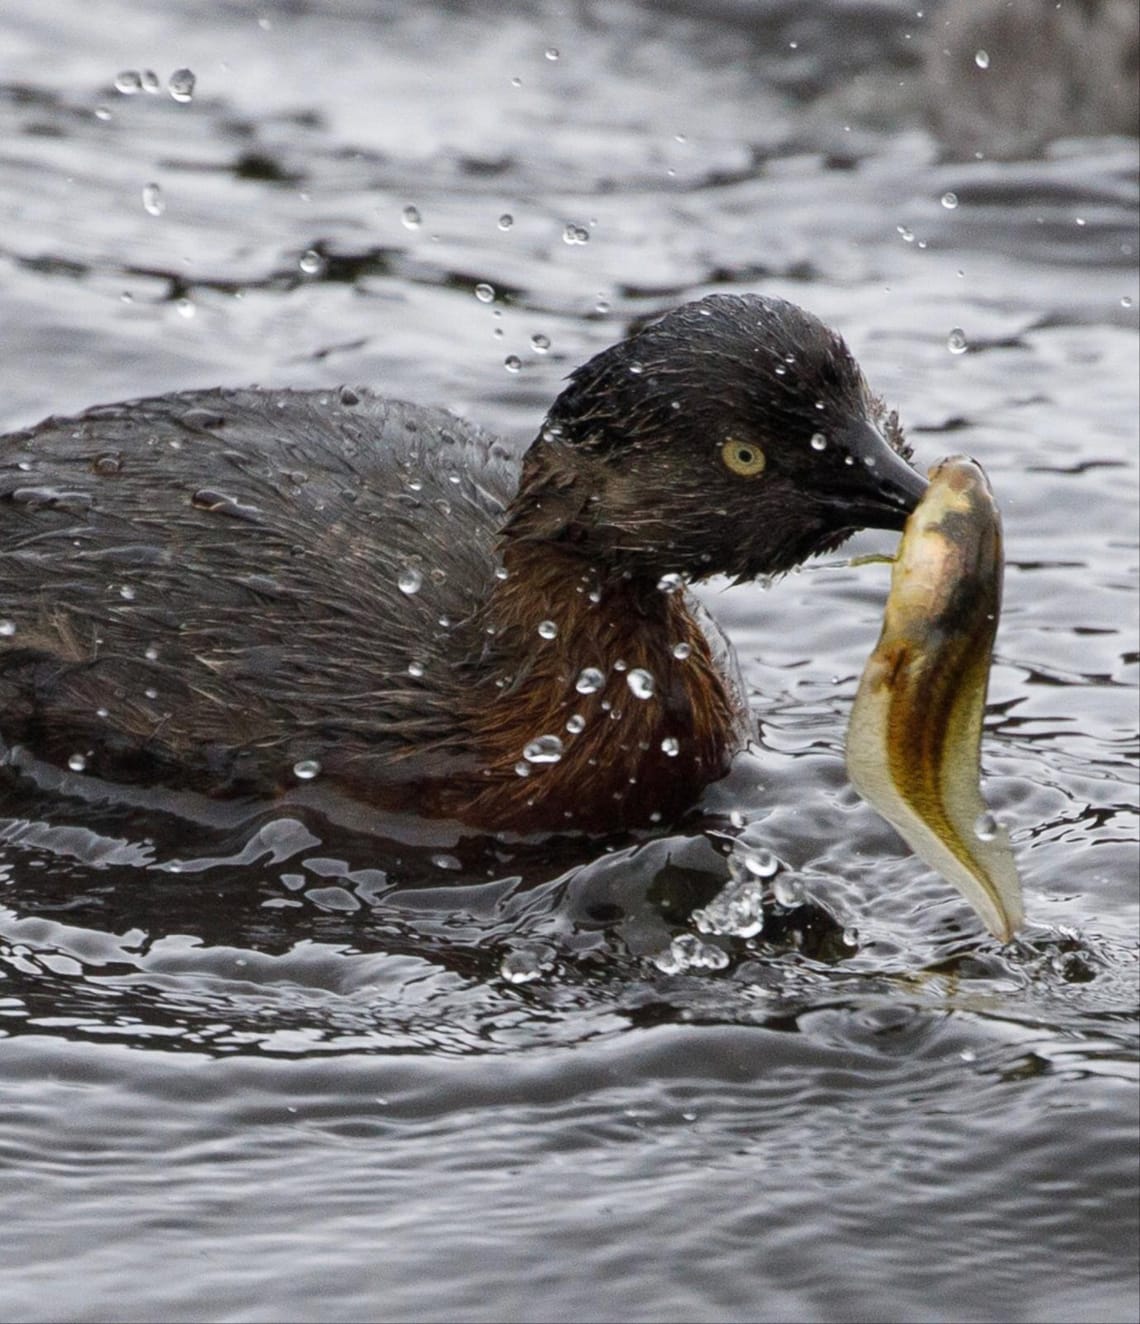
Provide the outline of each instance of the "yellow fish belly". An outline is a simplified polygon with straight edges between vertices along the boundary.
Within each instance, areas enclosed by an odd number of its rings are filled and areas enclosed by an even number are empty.
[[[848,726],[847,771],[858,792],[890,822],[919,857],[961,891],[995,936],[1008,942],[1023,922],[1021,888],[1007,831],[990,817],[980,791],[980,742],[993,645],[1000,610],[1003,563],[1001,519],[987,479],[979,464],[965,457],[953,455],[932,468],[927,492],[908,520],[893,570],[881,636],[864,670]]]

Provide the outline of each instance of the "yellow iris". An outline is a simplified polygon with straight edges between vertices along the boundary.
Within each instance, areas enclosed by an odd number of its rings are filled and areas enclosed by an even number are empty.
[[[741,477],[755,477],[762,473],[766,464],[766,458],[762,449],[754,443],[730,438],[724,442],[721,451],[721,456],[729,470]]]

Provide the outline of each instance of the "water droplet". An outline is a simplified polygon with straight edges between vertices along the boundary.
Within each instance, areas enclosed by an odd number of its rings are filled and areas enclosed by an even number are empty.
[[[292,770],[294,776],[301,781],[310,781],[317,777],[321,771],[320,762],[314,759],[303,759],[294,763]]]
[[[959,200],[957,194],[952,191],[947,191],[941,197],[941,205],[948,210],[953,210],[957,208],[959,204]]]
[[[551,764],[560,761],[563,753],[563,742],[559,736],[551,734],[541,736],[527,744],[523,751],[523,757],[529,764]]]
[[[694,911],[691,919],[702,933],[730,935],[746,938],[756,936],[764,927],[763,888],[756,880],[736,880],[725,885],[715,898],[705,907]]]
[[[521,369],[522,364],[520,358],[515,355],[508,355],[504,361],[504,367],[510,373],[518,373]]]
[[[322,255],[317,249],[308,249],[300,257],[298,263],[300,270],[307,275],[314,275],[322,273],[326,264]]]
[[[83,772],[87,766],[87,759],[85,755],[77,752],[70,755],[67,761],[67,765],[70,770],[74,772]]]
[[[664,973],[673,974],[695,969],[724,969],[729,963],[729,957],[721,948],[703,941],[692,934],[683,934],[673,939],[668,950],[651,958],[654,965]]]
[[[495,291],[493,285],[485,282],[475,284],[474,291],[475,298],[482,303],[492,303],[495,297]]]
[[[1133,307],[1133,300],[1128,296],[1123,296],[1120,300],[1121,306],[1127,309]]]
[[[95,473],[104,476],[111,476],[121,472],[123,463],[121,454],[114,452],[106,452],[96,457],[92,466]]]
[[[980,841],[993,841],[998,834],[1000,825],[995,816],[987,811],[979,815],[974,824],[975,833]]]
[[[546,353],[550,348],[551,342],[548,337],[541,333],[537,333],[531,337],[530,343],[533,349],[539,353]]]
[[[662,740],[660,745],[661,751],[669,757],[676,757],[680,751],[680,743],[675,737],[667,737]]]
[[[157,660],[159,656],[159,648],[154,644],[149,644],[144,652],[144,658],[148,661],[152,662]]]
[[[504,957],[500,965],[500,976],[511,984],[525,984],[539,978],[543,971],[543,962],[540,954],[533,950],[525,947],[513,951]]]
[[[558,627],[554,621],[548,619],[540,622],[537,628],[537,632],[541,638],[551,640],[557,637],[558,631]]]
[[[648,671],[641,668],[634,668],[627,676],[627,685],[636,698],[643,700],[651,699],[655,691],[655,677]]]
[[[968,341],[964,331],[960,328],[956,327],[951,330],[947,339],[947,347],[950,352],[955,355],[959,355],[965,353],[968,348]]]
[[[691,645],[685,642],[679,642],[673,646],[672,655],[677,659],[682,661],[688,659],[692,653],[692,649]]]
[[[896,228],[897,232],[904,242],[909,243],[913,243],[915,238],[914,232],[904,225],[898,225]]]
[[[509,213],[502,213],[497,220],[498,228],[502,231],[506,231],[511,229],[514,223],[514,217]]]
[[[408,663],[407,670],[408,674],[414,678],[422,678],[425,673],[425,665],[420,661],[414,660]]]
[[[813,450],[821,452],[825,450],[828,444],[826,436],[823,433],[817,432],[812,435],[810,441],[810,445]]]
[[[176,102],[187,103],[192,100],[196,83],[196,75],[188,68],[181,68],[174,71],[168,79],[168,93]]]
[[[125,95],[134,95],[142,90],[142,78],[137,70],[123,70],[115,77],[113,85],[118,92]]]
[[[360,403],[360,395],[355,389],[346,385],[342,385],[339,389],[338,394],[339,403],[344,407],[353,407]]]
[[[684,588],[684,581],[682,576],[677,573],[670,572],[663,575],[658,581],[656,586],[658,590],[666,594],[674,594]]]
[[[182,297],[175,301],[175,309],[178,315],[188,320],[194,317],[196,313],[196,307],[190,298],[186,297]]]
[[[959,1054],[960,1060],[966,1063],[972,1063],[976,1061],[977,1055],[975,1051],[970,1049],[964,1049]]]
[[[759,847],[743,846],[738,842],[733,852],[734,858],[738,858],[748,873],[754,877],[764,879],[772,878],[779,870],[779,861],[773,852],[765,848]]]
[[[785,874],[777,878],[772,885],[772,891],[775,901],[781,906],[788,909],[793,909],[799,906],[803,900],[803,893],[799,882],[792,876]]]
[[[560,52],[558,48],[550,47],[545,50],[545,57],[548,61],[557,62],[560,58]]]
[[[611,309],[611,304],[606,298],[599,298],[594,305],[595,312],[602,315],[609,313]]]
[[[579,734],[584,730],[586,725],[585,718],[579,714],[575,714],[568,719],[565,725],[565,729],[571,734]]]
[[[0,637],[11,637],[15,635],[16,631],[16,626],[14,622],[8,619],[0,619]]]
[[[400,571],[397,581],[397,588],[407,596],[412,596],[419,592],[423,584],[423,576],[421,571],[415,567],[407,566]]]
[[[163,214],[166,208],[161,188],[157,183],[152,182],[145,185],[142,190],[142,198],[144,210],[150,215],[158,217]]]
[[[157,74],[153,69],[144,69],[141,74],[141,87],[149,94],[157,94],[161,89],[161,83]]]
[[[418,208],[413,205],[408,205],[403,209],[401,217],[402,223],[404,227],[410,230],[417,230],[422,224],[422,216]]]
[[[589,240],[589,234],[586,228],[573,224],[567,224],[564,228],[562,237],[565,244],[572,246],[586,244]]]
[[[976,66],[980,69],[985,70],[990,67],[990,57],[987,51],[983,49],[979,49],[975,54],[974,59]]]
[[[136,598],[136,591],[134,587],[128,584],[120,585],[119,591],[119,595],[123,600],[132,601]]]
[[[109,107],[105,105],[97,105],[94,110],[94,115],[96,119],[104,122],[109,121],[113,118],[113,114]]]
[[[588,667],[581,671],[576,681],[575,686],[576,691],[581,694],[590,694],[595,693],[602,689],[605,683],[605,677],[602,671],[596,668]]]
[[[845,945],[852,948],[857,948],[859,944],[859,934],[858,929],[853,926],[849,926],[843,929],[842,937]]]
[[[532,772],[532,766],[524,760],[521,760],[514,765],[514,772],[520,777],[529,777]]]

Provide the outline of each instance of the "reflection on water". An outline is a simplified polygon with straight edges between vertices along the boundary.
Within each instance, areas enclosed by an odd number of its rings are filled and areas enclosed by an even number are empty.
[[[1016,123],[994,126],[994,150],[974,156],[979,114],[1005,115],[998,93],[947,107],[934,28],[962,6],[669,6],[203,6],[184,0],[143,21],[133,7],[17,6],[0,20],[9,63],[0,77],[3,426],[128,395],[210,384],[370,385],[400,397],[447,404],[524,444],[568,369],[643,317],[712,288],[762,289],[803,303],[843,329],[877,389],[900,408],[921,464],[962,449],[983,459],[1003,507],[1009,565],[985,737],[986,796],[1014,834],[1030,925],[1002,949],[846,786],[841,743],[859,672],[877,633],[887,569],[831,559],[773,587],[702,591],[740,651],[761,739],[683,824],[605,843],[476,840],[410,820],[379,822],[313,794],[275,805],[123,804],[76,775],[51,794],[23,776],[0,789],[0,1129],[6,1233],[0,1255],[0,1313],[10,1318],[921,1319],[1131,1319],[1136,1313],[1136,140],[1098,137],[1019,145]],[[998,34],[968,78],[1012,78]],[[1089,4],[1081,21],[1115,23],[1115,6]],[[192,71],[189,100],[168,82]]]

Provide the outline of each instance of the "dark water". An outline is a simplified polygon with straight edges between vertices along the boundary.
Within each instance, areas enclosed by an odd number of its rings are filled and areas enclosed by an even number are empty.
[[[844,331],[876,387],[901,409],[922,464],[959,449],[983,459],[1004,507],[1009,568],[987,726],[986,795],[1014,832],[1030,922],[1020,943],[1000,949],[845,784],[841,744],[857,677],[877,632],[887,574],[830,560],[770,589],[710,587],[703,596],[735,641],[762,728],[759,744],[670,834],[594,847],[442,840],[415,823],[333,823],[313,805],[164,815],[7,784],[0,792],[0,1318],[16,1320],[1134,1320],[1137,1309],[1137,158],[1107,91],[1096,136],[1035,142],[1014,122],[1036,82],[994,32],[986,70],[956,44],[955,9],[897,3],[549,4],[242,3],[16,0],[0,9],[0,424],[9,427],[126,395],[213,384],[367,385],[466,413],[524,445],[566,371],[637,319],[714,288],[761,290],[799,300]],[[691,915],[749,863],[766,876],[763,932],[708,938]],[[112,88],[120,70],[196,73],[192,100]],[[1089,72],[1058,40],[1054,82]]]

